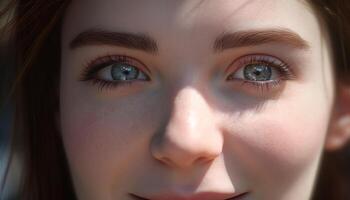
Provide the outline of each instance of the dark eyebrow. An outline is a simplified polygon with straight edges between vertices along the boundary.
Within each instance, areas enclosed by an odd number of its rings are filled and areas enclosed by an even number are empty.
[[[283,43],[295,47],[299,49],[309,49],[309,43],[303,39],[296,33],[288,29],[267,29],[265,30],[258,30],[240,31],[232,33],[224,33],[215,40],[214,45],[214,51],[219,52],[227,49],[248,46],[252,46],[265,44],[270,43]]]
[[[73,49],[83,46],[90,45],[110,45],[123,47],[133,49],[145,51],[149,53],[157,53],[158,49],[156,41],[145,34],[134,33],[120,32],[113,32],[104,30],[96,29],[92,29],[79,33],[70,43],[70,48]]]

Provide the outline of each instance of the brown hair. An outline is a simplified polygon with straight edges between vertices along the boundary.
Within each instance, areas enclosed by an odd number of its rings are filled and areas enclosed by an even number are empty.
[[[58,96],[60,65],[60,26],[63,13],[69,1],[53,0],[48,1],[42,0],[20,0],[16,2],[11,2],[15,7],[15,15],[12,22],[10,22],[15,33],[13,37],[13,43],[16,54],[16,70],[18,75],[15,81],[13,97],[15,106],[15,125],[13,137],[13,146],[18,153],[19,152],[24,159],[23,174],[20,198],[25,200],[56,199],[74,199],[74,194],[70,179],[69,171],[66,160],[60,135],[55,122],[55,116],[58,112],[59,107]]]
[[[14,7],[15,13],[13,20],[9,22],[6,28],[14,33],[12,40],[16,54],[17,77],[15,81],[13,96],[15,107],[15,131],[13,135],[12,151],[17,150],[23,154],[24,162],[24,174],[21,187],[21,199],[30,200],[36,200],[75,199],[74,192],[58,127],[55,122],[59,108],[58,96],[60,65],[60,35],[61,23],[65,10],[70,2],[69,0],[13,0],[4,11],[9,12]],[[308,0],[327,29],[330,36],[337,79],[345,83],[350,83],[349,59],[350,47],[350,3],[345,0]],[[330,153],[325,153],[319,172],[319,177],[314,194],[314,199],[334,199],[341,200],[350,199],[350,195],[348,191],[350,178],[344,149],[342,152]]]

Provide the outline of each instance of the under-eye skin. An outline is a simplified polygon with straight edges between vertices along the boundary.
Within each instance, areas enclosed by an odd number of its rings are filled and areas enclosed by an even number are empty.
[[[237,59],[230,64],[229,68],[234,69],[229,74],[226,79],[228,81],[232,81],[236,82],[241,83],[242,89],[246,86],[252,87],[263,92],[267,92],[271,90],[278,90],[284,81],[291,80],[295,79],[295,76],[291,68],[285,63],[279,59],[275,57],[267,55],[257,54],[252,55],[246,55]]]
[[[81,75],[80,81],[86,81],[91,82],[94,86],[97,85],[100,90],[105,89],[111,89],[123,86],[127,86],[132,84],[136,82],[145,81],[150,81],[149,77],[145,71],[145,65],[137,59],[128,56],[122,55],[107,55],[93,60],[87,64],[83,71]]]

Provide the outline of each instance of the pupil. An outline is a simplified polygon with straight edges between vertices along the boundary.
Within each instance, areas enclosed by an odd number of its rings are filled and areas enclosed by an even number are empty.
[[[127,65],[123,63],[118,63],[120,64],[115,64],[112,66],[111,75],[114,81],[115,80],[132,80],[137,78],[138,74],[138,72],[136,68],[132,66]]]
[[[256,71],[255,73],[258,77],[261,73],[260,71]]]
[[[128,71],[124,71],[125,76],[126,75],[129,75],[130,72]]]
[[[261,64],[257,63],[259,64],[253,64],[247,65],[244,69],[244,75],[245,79],[252,81],[267,81],[271,79],[272,73],[271,67],[267,66],[268,65]]]

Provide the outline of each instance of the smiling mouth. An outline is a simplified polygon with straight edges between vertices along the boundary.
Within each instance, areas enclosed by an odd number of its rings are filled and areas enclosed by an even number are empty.
[[[223,199],[221,200],[241,200],[249,194],[249,192],[246,192],[239,194],[229,198]],[[135,200],[153,200],[151,199],[146,198],[130,193],[129,193],[129,196],[133,198]],[[192,200],[192,198],[182,198],[184,199],[177,198],[177,200]],[[170,200],[169,198],[168,200]]]

